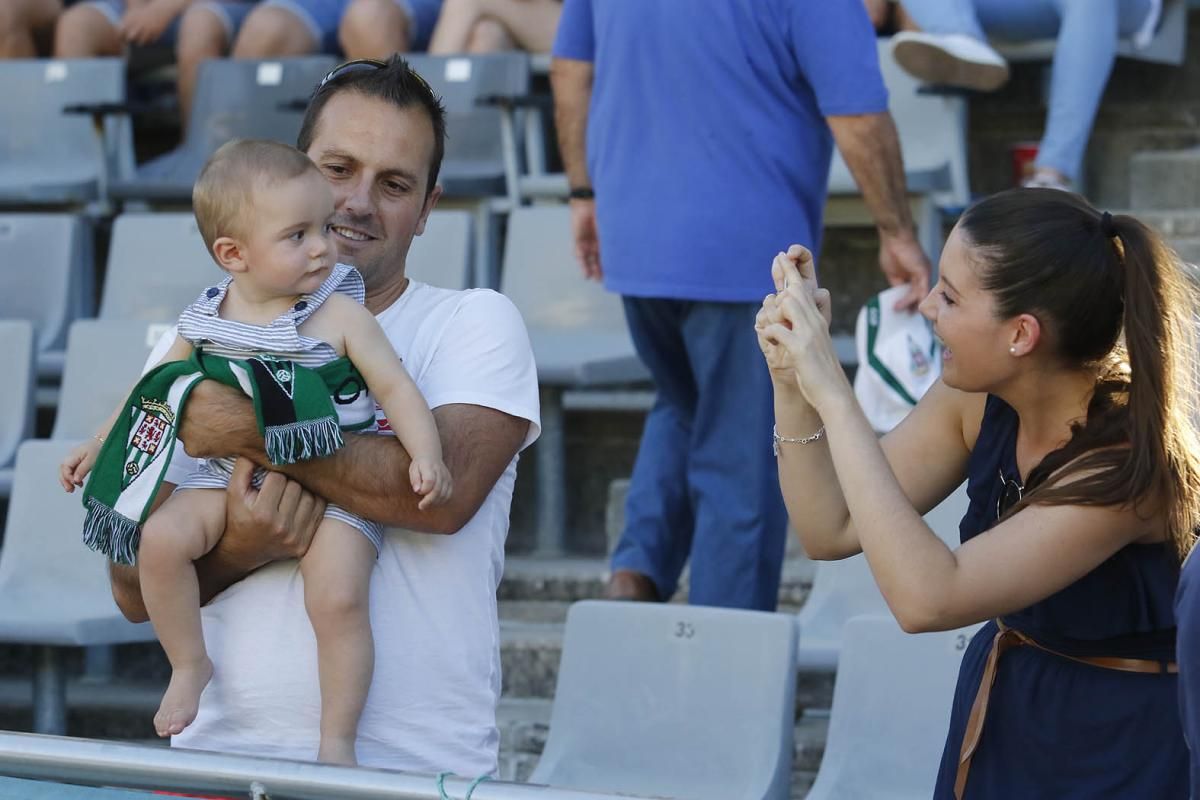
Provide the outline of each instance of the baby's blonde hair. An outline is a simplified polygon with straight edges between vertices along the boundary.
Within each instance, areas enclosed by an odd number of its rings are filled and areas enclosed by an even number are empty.
[[[195,183],[192,196],[194,213],[200,232],[209,252],[213,255],[213,243],[222,236],[243,237],[253,220],[251,213],[254,189],[299,177],[310,170],[316,172],[317,168],[307,156],[295,148],[281,142],[264,140],[234,139],[221,146],[208,160]]]

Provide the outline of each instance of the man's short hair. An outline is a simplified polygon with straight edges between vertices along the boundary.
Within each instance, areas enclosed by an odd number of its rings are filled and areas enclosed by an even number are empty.
[[[304,117],[298,137],[297,146],[300,151],[307,153],[316,134],[316,128],[324,106],[334,95],[344,92],[353,92],[366,97],[377,98],[389,103],[401,110],[416,108],[423,110],[431,122],[434,136],[434,149],[429,169],[426,193],[426,198],[436,185],[445,148],[446,129],[445,122],[445,110],[441,101],[427,82],[400,55],[394,55],[385,62],[351,62],[352,68],[327,79],[314,90]],[[368,68],[371,63],[380,65],[374,69]]]
[[[247,224],[254,224],[250,213],[255,188],[297,178],[309,171],[320,172],[304,153],[282,142],[262,140],[234,139],[221,146],[209,159],[193,187],[193,207],[200,233],[211,255],[214,241],[221,236],[245,236]]]

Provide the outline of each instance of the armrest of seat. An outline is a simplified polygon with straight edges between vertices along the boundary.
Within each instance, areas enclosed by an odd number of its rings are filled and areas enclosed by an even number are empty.
[[[519,108],[529,108],[544,111],[553,110],[553,98],[549,95],[543,94],[509,95],[494,94],[478,97],[475,105],[486,107],[496,107],[509,111]]]

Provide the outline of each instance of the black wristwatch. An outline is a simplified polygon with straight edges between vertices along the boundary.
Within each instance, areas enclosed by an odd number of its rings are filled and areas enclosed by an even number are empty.
[[[594,190],[590,187],[577,187],[571,188],[568,194],[569,199],[591,200],[595,198]]]

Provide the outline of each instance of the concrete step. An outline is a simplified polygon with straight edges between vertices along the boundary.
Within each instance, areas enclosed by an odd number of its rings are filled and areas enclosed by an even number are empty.
[[[1130,161],[1130,206],[1137,209],[1185,209],[1200,206],[1200,147],[1178,150],[1150,151],[1136,153]]]

